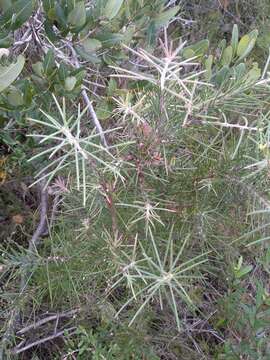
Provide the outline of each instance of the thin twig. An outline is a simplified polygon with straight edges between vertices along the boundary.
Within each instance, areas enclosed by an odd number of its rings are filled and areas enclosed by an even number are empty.
[[[45,318],[35,322],[21,329],[17,332],[17,335],[21,335],[29,331],[30,330],[35,329],[43,325],[48,322],[62,318],[69,317],[71,317],[77,314],[80,310],[81,309],[72,309],[74,310],[64,312],[62,313],[58,313],[54,315],[49,316]]]
[[[92,103],[89,98],[87,92],[85,88],[83,88],[82,91],[82,95],[85,103],[88,108],[88,111],[92,119],[94,125],[99,134],[101,140],[104,146],[108,149],[108,145],[105,137],[104,132],[99,120],[93,107]],[[65,43],[71,51],[75,67],[80,69],[80,66],[76,52],[71,44],[67,41],[65,41]]]
[[[40,238],[43,234],[46,228],[47,224],[47,220],[48,200],[48,193],[47,188],[45,188],[46,181],[47,180],[43,179],[40,184],[40,189],[41,197],[40,202],[41,200],[40,220],[38,226],[31,239],[29,243],[29,247],[28,250],[31,254],[34,250],[36,250],[38,244],[40,240]]]
[[[65,332],[70,332],[69,336],[70,335],[72,335],[77,328],[76,326],[70,328],[62,330],[49,336],[40,339],[28,344],[25,346],[21,348],[15,347],[12,351],[13,354],[19,354],[33,347],[44,343],[54,339],[61,336],[65,334]]]

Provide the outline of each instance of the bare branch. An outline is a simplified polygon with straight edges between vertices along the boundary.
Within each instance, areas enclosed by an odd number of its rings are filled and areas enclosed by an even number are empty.
[[[77,328],[78,327],[70,327],[72,328],[65,329],[46,337],[40,339],[28,344],[21,348],[19,347],[15,347],[12,351],[13,354],[19,354],[35,346],[40,345],[51,340],[52,340],[65,334],[65,332],[70,332],[69,335],[72,335]]]
[[[47,323],[48,322],[62,318],[69,317],[71,317],[77,314],[80,310],[81,309],[75,309],[61,313],[58,313],[47,317],[31,324],[21,329],[17,332],[17,335],[21,335],[29,331],[30,330],[35,329]]]
[[[89,98],[87,92],[85,88],[83,88],[82,91],[82,95],[85,103],[88,108],[88,111],[92,119],[94,125],[100,136],[100,138],[104,146],[108,149],[108,145],[105,137],[104,132],[99,120],[93,107],[92,103]],[[76,68],[80,68],[80,66],[76,52],[73,47],[71,43],[67,41],[63,42],[67,45],[70,50],[72,54],[73,61]]]

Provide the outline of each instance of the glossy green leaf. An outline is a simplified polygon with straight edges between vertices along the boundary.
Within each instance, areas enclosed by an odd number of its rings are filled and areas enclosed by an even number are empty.
[[[261,76],[261,70],[258,66],[258,63],[254,63],[252,68],[248,71],[247,76],[247,81],[254,82],[256,82]]]
[[[245,59],[250,53],[254,47],[256,42],[256,39],[254,38],[252,39],[251,39],[246,49],[245,50],[239,58],[239,60]]]
[[[184,58],[187,59],[196,56],[196,57],[200,57],[204,55],[207,51],[209,47],[209,40],[205,39],[204,39],[192,45],[185,48],[184,47],[183,54]]]
[[[85,24],[86,20],[86,12],[85,5],[84,1],[77,2],[73,10],[69,13],[68,18],[68,23],[74,27],[78,28],[83,26]]]
[[[20,55],[15,63],[12,64],[8,66],[4,66],[0,65],[0,93],[13,83],[20,74],[24,66],[25,60],[25,58],[21,55]]]
[[[86,52],[95,52],[102,47],[102,42],[96,39],[87,39],[82,42],[82,46],[83,46]]]
[[[169,9],[158,15],[154,18],[154,22],[155,26],[157,29],[161,27],[166,26],[171,19],[179,12],[180,8],[180,6],[176,6],[174,7]]]
[[[41,77],[43,77],[44,73],[43,63],[39,61],[39,62],[32,64],[32,68],[35,74]]]
[[[194,50],[190,48],[186,48],[185,50],[184,48],[183,55],[183,56],[185,59],[189,59],[195,57],[196,55]]]
[[[258,36],[258,32],[259,33],[257,29],[253,30],[248,34],[251,39],[255,39],[256,40]]]
[[[57,24],[57,27],[63,30],[67,28],[68,22],[67,17],[64,10],[61,5],[61,4],[57,2],[55,5],[55,8],[50,11],[48,15],[49,19],[53,22],[56,20]]]
[[[243,55],[248,47],[251,40],[249,36],[250,35],[244,35],[241,39],[238,45],[237,50],[237,54],[240,58]]]
[[[150,21],[150,22],[147,29],[147,34],[146,39],[147,43],[149,46],[153,46],[155,44],[156,36],[156,32],[157,32],[154,21]]]
[[[242,268],[238,270],[235,272],[236,279],[237,277],[238,279],[246,275],[251,271],[252,271],[253,267],[252,265],[248,265],[244,267],[240,267]]]
[[[24,22],[26,22],[31,15],[33,11],[36,1],[32,0],[18,0],[9,7],[7,9],[2,16],[0,20],[0,26],[6,27],[4,28],[6,29],[15,30],[21,26]]]
[[[223,52],[222,55],[221,60],[221,64],[224,65],[230,65],[230,64],[232,60],[233,52],[233,48],[230,44],[230,46],[226,47]]]
[[[111,20],[117,15],[120,10],[121,7],[123,3],[123,0],[108,0],[105,7],[104,12],[104,16]]]
[[[70,76],[66,78],[65,81],[65,90],[70,91],[72,91],[74,88],[76,84],[77,80],[75,76]]]
[[[18,88],[13,87],[9,92],[7,96],[7,101],[8,99],[9,104],[15,107],[23,105],[24,102],[23,95],[20,90],[16,89]]]
[[[123,40],[124,35],[119,33],[103,32],[103,33],[96,35],[96,39],[97,39],[101,42],[103,47],[110,47],[116,45],[116,44],[120,44]]]
[[[83,60],[91,62],[94,64],[97,64],[101,62],[101,61],[96,55],[92,53],[86,52],[82,46],[75,46],[75,49],[78,54]]]
[[[12,35],[7,32],[1,32],[0,35],[0,48],[8,48],[12,45],[13,41]]]
[[[123,43],[127,45],[131,42],[134,35],[136,31],[136,27],[135,25],[131,25],[127,27],[126,30],[123,35],[124,35],[123,38]]]
[[[232,33],[231,44],[233,52],[233,56],[235,56],[237,51],[239,36],[239,32],[237,24],[234,24]]]
[[[243,36],[240,41],[237,48],[237,54],[239,58],[239,60],[243,59],[248,56],[248,55],[252,50],[254,46],[258,35],[258,31],[256,30],[254,30],[248,34]]]
[[[110,96],[114,96],[115,94],[116,89],[117,91],[117,83],[115,79],[113,78],[112,77],[109,81],[107,88],[107,95]]]
[[[96,109],[97,115],[99,119],[104,120],[110,117],[112,112],[112,108],[108,102],[104,99],[97,104]]]
[[[4,13],[12,4],[12,1],[10,0],[0,0],[0,11],[1,9]]]
[[[246,69],[246,65],[243,63],[242,63],[238,64],[239,65],[233,67],[233,70],[235,78],[238,80],[243,79],[241,78],[245,75]]]
[[[81,68],[77,69],[70,74],[70,76],[75,76],[77,80],[77,85],[81,83],[85,79],[87,72],[85,69]]]
[[[216,85],[220,86],[228,79],[230,72],[229,66],[225,65],[215,74],[214,81],[216,84]]]
[[[64,83],[66,78],[68,77],[68,71],[67,66],[63,63],[61,63],[58,70],[58,75],[60,82]]]
[[[211,79],[212,75],[212,69],[213,59],[213,55],[209,55],[205,62],[205,67],[206,71],[204,75],[205,75],[205,78],[208,82]]]
[[[46,54],[43,63],[44,74],[48,76],[53,72],[55,65],[54,53],[52,49],[50,49]]]
[[[226,48],[226,43],[227,45],[226,39],[222,39],[219,43],[216,51],[218,59],[221,59],[222,54],[225,48]]]

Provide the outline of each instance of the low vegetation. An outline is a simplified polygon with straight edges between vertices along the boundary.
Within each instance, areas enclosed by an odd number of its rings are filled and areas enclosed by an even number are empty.
[[[270,358],[270,248],[269,193],[269,77],[270,49],[268,2],[130,0],[56,1],[0,0],[0,154],[0,236],[1,332],[0,359],[83,359],[164,360],[187,359],[266,360]]]

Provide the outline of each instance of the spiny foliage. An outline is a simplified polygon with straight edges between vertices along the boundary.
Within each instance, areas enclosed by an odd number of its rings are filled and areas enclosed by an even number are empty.
[[[269,239],[269,202],[267,192],[269,177],[269,90],[268,57],[262,65],[254,61],[254,51],[259,34],[257,29],[241,35],[237,25],[233,26],[229,40],[223,40],[214,48],[207,38],[192,44],[176,37],[171,19],[177,21],[180,9],[174,2],[85,1],[29,2],[18,0],[13,7],[6,1],[0,25],[5,32],[1,41],[10,41],[13,30],[19,31],[25,26],[27,34],[41,39],[34,51],[35,62],[21,71],[22,57],[7,63],[7,50],[1,53],[2,68],[13,75],[2,83],[1,110],[6,118],[13,116],[15,129],[28,130],[23,144],[24,156],[19,157],[28,172],[32,165],[29,185],[43,184],[50,197],[46,230],[38,246],[28,246],[15,240],[17,231],[24,231],[27,240],[34,224],[27,228],[17,216],[13,230],[2,246],[1,275],[5,290],[1,299],[6,310],[2,315],[3,333],[2,351],[8,356],[50,358],[103,359],[172,359],[176,358],[195,359],[199,357],[218,359],[267,359],[269,355],[269,294],[267,288],[270,260],[267,246]],[[6,146],[12,146],[7,125],[3,136]],[[32,56],[31,42],[26,39],[25,57]],[[61,313],[49,319],[43,319],[44,312]],[[26,327],[38,317],[38,325]],[[38,26],[38,35],[34,32],[31,22]],[[15,41],[13,50],[23,45]],[[28,268],[26,281],[22,270]],[[15,313],[17,323],[10,325]],[[48,339],[53,340],[51,346],[46,346]],[[43,45],[46,55],[39,53]],[[72,307],[72,316],[66,315]]]

